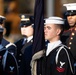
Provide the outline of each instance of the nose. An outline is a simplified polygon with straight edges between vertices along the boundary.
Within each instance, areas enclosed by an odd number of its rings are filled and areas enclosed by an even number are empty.
[[[46,30],[46,28],[44,28],[44,33]]]
[[[45,33],[47,33],[47,29],[45,27],[44,32]]]

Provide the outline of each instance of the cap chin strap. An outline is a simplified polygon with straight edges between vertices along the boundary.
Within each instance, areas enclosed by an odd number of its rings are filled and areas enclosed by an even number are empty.
[[[72,26],[69,27],[72,28],[76,27],[76,23]]]
[[[76,25],[76,21],[75,24],[72,26],[75,27]]]
[[[76,27],[76,23],[72,26],[75,27]]]

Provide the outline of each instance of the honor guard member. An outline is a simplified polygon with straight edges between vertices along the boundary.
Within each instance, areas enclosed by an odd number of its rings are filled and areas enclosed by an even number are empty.
[[[8,41],[3,37],[6,30],[4,27],[4,21],[7,19],[5,17],[0,15],[0,28],[1,26],[3,28],[3,32],[0,33],[2,33],[0,37],[2,37],[2,41],[1,42],[2,46],[6,47],[7,49],[8,47],[8,51],[12,53],[10,54],[16,55],[16,45]]]
[[[33,26],[31,21],[29,20],[33,20],[31,18],[32,16],[22,14],[21,16],[20,14],[21,21],[20,25],[21,35],[24,37],[19,40],[15,42],[15,44],[17,47],[17,58],[18,66],[20,67],[22,59],[22,56],[26,47],[30,45],[33,41],[32,38],[34,37],[32,35],[33,31],[33,27],[31,26]],[[25,46],[24,47],[24,45],[25,45]]]
[[[3,37],[3,33],[4,29],[1,24],[0,27],[0,75],[18,75],[18,67],[17,62],[15,56],[9,51],[11,50],[9,45],[7,48],[5,45],[4,47],[2,43]],[[3,19],[0,18],[0,24],[3,22]],[[9,46],[9,50],[8,48]],[[1,16],[0,15],[0,17],[1,17]]]
[[[23,23],[24,25],[24,27],[22,27],[22,32],[25,33],[26,38],[27,42],[26,40],[25,44],[21,50],[23,54],[22,59],[22,60],[20,68],[19,75],[31,75],[31,68],[30,64],[32,57],[32,51],[33,37],[33,33],[34,27],[33,29],[34,25],[34,17],[32,16],[30,16],[30,20],[25,23]]]
[[[62,40],[68,47],[72,53],[75,59],[76,62],[76,3],[70,3],[62,5],[65,6],[67,10],[65,14],[67,18],[67,22],[68,22],[70,28],[68,30],[64,31],[62,38]],[[76,64],[75,65],[76,67]]]
[[[31,68],[32,74],[33,75],[74,75],[74,60],[72,55],[69,49],[65,45],[64,46],[60,40],[60,37],[63,31],[63,27],[64,21],[62,18],[58,17],[50,17],[45,19],[44,27],[45,39],[49,41],[49,42],[45,50],[40,51],[34,54],[34,56],[32,58],[31,64],[32,70]]]

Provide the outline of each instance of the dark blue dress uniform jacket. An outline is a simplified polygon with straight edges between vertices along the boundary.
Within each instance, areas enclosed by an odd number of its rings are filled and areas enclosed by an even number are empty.
[[[21,75],[25,75],[26,74],[26,75],[30,75],[26,73],[25,72],[27,72],[30,73],[30,70],[29,71],[26,70],[30,67],[31,55],[33,53],[31,51],[33,50],[31,48],[29,48],[31,44],[32,45],[33,40],[31,39],[31,40],[23,45],[23,39],[20,40],[15,43],[18,49],[17,49],[17,62],[18,62],[19,70],[20,72],[19,72]],[[24,69],[25,66],[27,69]],[[29,59],[27,60],[27,58]],[[26,65],[27,62],[27,65]],[[29,51],[30,50],[30,51]],[[27,66],[28,66],[28,67]],[[24,72],[23,72],[24,71]]]
[[[31,68],[30,64],[32,57],[32,43],[27,47],[26,47],[23,55],[21,64],[20,71],[19,75],[31,75]]]
[[[19,68],[20,67],[22,59],[22,54],[21,50],[24,45],[23,43],[24,39],[23,38],[19,40],[14,43],[17,47],[17,53],[16,57],[18,64]]]

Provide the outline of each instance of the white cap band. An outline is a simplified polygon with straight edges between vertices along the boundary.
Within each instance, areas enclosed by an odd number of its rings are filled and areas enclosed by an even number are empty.
[[[44,25],[45,24],[64,24],[64,20],[62,18],[58,17],[51,17],[44,19],[45,21]]]

